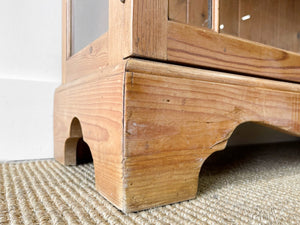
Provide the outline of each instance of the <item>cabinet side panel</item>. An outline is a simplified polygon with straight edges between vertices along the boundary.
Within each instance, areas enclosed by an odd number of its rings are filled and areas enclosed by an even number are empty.
[[[108,36],[106,32],[105,34],[81,50],[71,57],[66,61],[66,83],[86,76],[95,74],[100,73],[101,70],[108,66]]]
[[[66,163],[65,141],[70,137],[70,128],[72,119],[77,117],[82,127],[83,139],[89,146],[93,157],[95,171],[96,189],[106,198],[119,208],[123,209],[123,190],[122,157],[122,141],[123,125],[122,121],[123,115],[123,81],[124,73],[120,68],[107,71],[80,79],[61,86],[56,90],[54,112],[54,128],[55,150],[55,158],[62,163]]]

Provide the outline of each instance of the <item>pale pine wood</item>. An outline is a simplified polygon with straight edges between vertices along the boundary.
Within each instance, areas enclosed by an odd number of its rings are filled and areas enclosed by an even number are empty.
[[[123,3],[118,0],[109,0],[109,29],[108,34],[109,48],[108,46],[109,52],[109,65],[115,65],[121,62],[125,58],[132,55],[133,49],[133,42],[137,40],[134,37],[132,32],[133,28],[133,5],[135,0],[127,0]]]
[[[170,61],[203,66],[259,76],[291,81],[300,82],[300,55],[295,53],[289,52],[276,48],[222,34],[217,34],[215,32],[184,24],[168,21],[168,60]]]
[[[117,207],[122,208],[123,200],[123,191],[122,144],[122,140],[123,126],[122,122],[123,112],[123,83],[124,65],[120,65],[116,67],[107,67],[104,71],[73,81],[61,86],[56,90],[54,108],[54,141],[55,159],[66,165],[72,165],[76,164],[76,148],[80,135],[77,130],[70,130],[72,120],[77,117],[82,127],[83,139],[90,147],[93,157],[95,172],[96,187],[103,196],[111,201]],[[71,145],[66,142],[72,141]],[[67,149],[65,144],[69,144]]]
[[[189,199],[196,197],[199,171],[205,159],[214,152],[225,148],[227,142],[235,128],[240,124],[251,121],[271,126],[294,135],[300,136],[300,85],[223,73],[134,59],[127,61],[126,66],[107,67],[105,71],[69,82],[61,87],[56,91],[55,104],[55,158],[63,163],[73,163],[77,138],[81,138],[76,129],[70,133],[70,124],[74,117],[78,118],[81,124],[84,141],[90,146],[94,160],[97,189],[109,200],[120,209],[126,212],[130,212]],[[65,140],[74,142],[68,144],[69,149],[65,149]]]
[[[267,0],[263,1],[259,0],[212,0],[212,30],[223,33],[229,34],[265,44],[296,52],[300,52],[300,39],[298,33],[300,14],[298,13],[300,9],[300,4],[298,0],[283,1],[281,0]],[[208,23],[208,0],[169,0],[169,20],[201,27],[207,27]],[[246,15],[250,15],[251,19],[243,22],[241,18]],[[224,29],[220,30],[220,24],[225,25]]]
[[[219,0],[211,0],[212,2],[212,30],[216,32],[219,32]]]
[[[300,85],[291,83],[238,75],[239,72],[261,76],[299,82],[299,55],[293,53],[228,36],[204,29],[168,21],[168,0],[127,0],[123,3],[114,0],[110,0],[109,32],[76,54],[68,58],[67,15],[67,0],[63,0],[63,84],[55,91],[54,116],[54,137],[55,159],[66,165],[75,165],[83,156],[77,153],[86,147],[83,141],[89,145],[94,160],[96,187],[103,196],[124,212],[130,212],[194,198],[196,194],[199,172],[203,163],[213,152],[224,149],[232,133],[238,125],[249,121],[263,124],[300,137]],[[129,58],[135,56],[233,71],[238,74],[224,73]]]
[[[128,0],[123,5],[120,1],[110,0],[109,27],[109,31],[84,48],[74,55],[70,56],[71,42],[71,37],[70,6],[71,8],[70,0],[63,0],[63,53],[63,64],[63,83],[65,83],[77,79],[79,79],[85,76],[97,73],[108,65],[113,66],[122,62],[124,57],[130,56],[131,46],[130,42],[131,38],[131,22],[130,18],[131,12],[132,1]]]
[[[263,45],[257,42],[268,44],[282,48],[299,52],[300,41],[299,34],[295,31],[299,25],[300,14],[298,13],[300,5],[297,0],[285,1],[279,1],[224,0],[212,0],[213,13],[212,20],[213,31],[218,32],[220,24],[219,17],[225,28],[219,32],[239,36],[250,40],[242,39],[207,31],[198,27],[185,26],[174,21],[169,21],[168,26],[168,60],[177,63],[184,63],[192,65],[210,67],[235,72],[243,73],[257,76],[268,77],[275,79],[299,82],[300,55],[274,47]],[[252,15],[251,19],[247,21],[242,21],[240,17],[248,12]],[[187,16],[188,23],[190,15],[189,10]],[[199,13],[200,9],[193,7]],[[263,10],[255,10],[258,9],[268,9],[267,11]],[[191,3],[188,2],[188,10]],[[275,20],[269,20],[270,16]],[[266,23],[267,18],[270,22]]]
[[[66,82],[69,82],[76,79],[80,79],[81,77],[97,73],[102,70],[109,65],[108,55],[108,45],[109,41],[108,38],[108,34],[106,33],[84,48],[70,58],[66,62],[66,73],[69,75],[65,78]]]
[[[167,60],[167,33],[168,11],[168,0],[126,0],[125,3],[120,3],[120,1],[110,0],[110,4],[109,8],[110,12],[109,25],[109,61],[110,65],[114,65],[126,58],[132,56],[139,56],[147,58],[153,58],[163,60]]]
[[[167,75],[168,77],[181,78],[185,78],[193,80],[200,80],[210,82],[218,83],[222,83],[226,81],[226,84],[236,85],[240,85],[248,87],[257,87],[261,88],[272,89],[280,91],[293,92],[300,92],[300,85],[282,81],[275,81],[267,79],[258,78],[238,75],[236,74],[222,72],[218,72],[210,70],[201,69],[188,67],[189,66],[177,66],[173,64],[150,62],[152,61],[137,60],[131,59],[127,64],[126,69],[130,71],[138,73],[154,74],[162,76],[163,75]],[[184,76],[180,74],[184,71]]]
[[[154,1],[146,0],[128,0],[123,3],[118,1],[110,0],[110,13],[108,37],[108,60],[110,65],[116,65],[125,58],[132,56],[136,56],[146,58],[150,58],[213,68],[271,78],[299,82],[299,67],[300,55],[238,38],[222,35],[199,28],[187,26],[170,21],[168,23],[168,0],[158,0]],[[63,59],[63,80],[65,80],[66,75],[66,59]],[[296,36],[292,40],[293,43],[300,43]],[[185,50],[193,48],[192,52],[186,53]],[[72,65],[81,62],[73,60]],[[217,7],[214,8],[217,17]],[[215,7],[218,2],[214,1]],[[190,4],[194,0],[189,0]],[[66,51],[62,53],[66,56]],[[65,14],[63,18],[67,18]],[[210,46],[207,51],[207,46]],[[100,63],[95,60],[95,63]]]
[[[275,127],[295,135],[300,135],[300,86],[286,83],[259,79],[252,79],[220,73],[150,62],[144,62],[133,60],[128,63],[127,68],[125,92],[126,97],[125,108],[125,158],[124,167],[126,172],[125,191],[128,211],[133,211],[193,198],[196,196],[199,172],[202,164],[211,153],[223,149],[232,133],[239,124],[251,121]]]
[[[133,19],[132,30],[133,34],[132,47],[132,55],[136,56],[140,56],[148,58],[153,58],[163,60],[167,60],[167,33],[168,11],[168,0],[133,0]]]

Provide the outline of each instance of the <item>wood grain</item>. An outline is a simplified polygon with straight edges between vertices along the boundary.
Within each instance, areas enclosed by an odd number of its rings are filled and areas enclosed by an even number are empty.
[[[167,58],[167,33],[168,11],[168,0],[133,0],[133,9],[132,38],[132,55],[136,56],[140,56],[148,58],[152,58],[164,60]]]
[[[55,98],[54,119],[55,158],[62,163],[73,164],[78,142],[81,137],[78,126],[70,130],[72,121],[75,117],[80,121],[83,139],[90,147],[94,161],[96,182],[96,186],[100,193],[117,207],[125,212],[137,211],[157,206],[190,199],[196,196],[199,172],[204,161],[214,152],[225,148],[228,140],[236,127],[245,122],[255,122],[276,128],[294,135],[300,136],[300,85],[258,78],[230,74],[180,66],[134,59],[130,59],[116,67],[108,66],[96,74],[90,75],[68,82],[56,90]]]
[[[124,58],[128,57],[128,56],[132,55],[133,49],[132,45],[135,40],[137,40],[133,38],[132,28],[133,30],[133,4],[135,0],[127,0],[123,3],[118,0],[109,0],[109,26],[108,37],[109,45],[108,49],[109,55],[109,65],[116,65],[122,62]]]
[[[184,78],[194,80],[200,80],[210,82],[219,83],[223,83],[248,87],[257,87],[261,88],[272,89],[280,91],[293,92],[300,92],[300,88],[299,84],[295,84],[287,82],[281,81],[276,81],[272,80],[239,75],[230,73],[220,72],[210,70],[194,68],[186,66],[181,66],[165,63],[160,63],[142,60],[130,59],[126,64],[127,71],[135,72],[140,73],[145,73],[151,75],[158,75],[162,76],[165,75],[169,77],[180,78]],[[182,71],[184,71],[184,76],[182,75]]]
[[[168,21],[168,0],[127,0],[123,3],[115,0],[110,0],[109,32],[68,59],[67,14],[67,1],[63,0],[63,84],[55,91],[54,116],[54,137],[55,159],[64,164],[76,164],[78,149],[86,142],[90,148],[94,161],[96,186],[100,193],[125,213],[194,198],[197,192],[198,176],[203,163],[213,152],[224,149],[232,133],[238,125],[249,121],[263,124],[300,137],[300,84],[250,77],[246,74],[296,82],[300,82],[300,55],[189,25]],[[129,57],[140,57],[236,72],[237,74],[226,73],[135,59]],[[193,14],[189,4],[185,7],[187,17]],[[216,13],[219,1],[215,0],[213,5]],[[214,27],[218,28],[215,14]],[[244,72],[245,76],[237,75]]]
[[[192,26],[191,26],[170,21],[168,23],[168,60],[174,62],[202,66],[248,74],[282,80],[300,82],[300,55],[295,53],[290,52],[238,38],[217,33]]]
[[[149,0],[127,0],[124,4],[119,1],[110,0],[110,8],[109,29],[108,33],[82,51],[81,54],[68,58],[69,41],[68,32],[69,21],[67,0],[63,0],[63,60],[62,64],[63,84],[68,80],[78,79],[82,76],[91,74],[95,70],[108,64],[112,65],[116,65],[121,62],[124,58],[133,57],[139,57],[170,61],[175,62],[207,67],[271,78],[299,82],[299,54],[281,50],[249,41],[205,31],[191,26],[187,26],[170,21],[168,23],[168,12],[172,11],[168,4],[168,0],[157,0],[153,1]],[[279,32],[285,35],[273,35],[280,43],[284,43],[288,46],[300,46],[299,37],[298,33],[288,37],[293,26],[286,21],[297,21],[297,13],[287,13],[293,5],[296,10],[299,4],[293,0],[291,4],[280,3],[282,9],[279,14],[278,19],[280,26],[287,27],[287,32]],[[198,23],[198,15],[205,15],[206,4],[200,1],[188,0],[186,8],[187,23],[193,24]],[[218,13],[217,1],[213,1],[214,11],[216,17]],[[95,48],[97,52],[89,53],[91,45],[96,45]],[[169,4],[177,5],[181,2],[185,5],[184,1],[173,1]],[[230,32],[235,32],[236,28],[230,28]],[[173,6],[173,11],[177,8]],[[227,23],[224,28],[227,29]],[[231,10],[235,10],[233,6]],[[103,41],[105,38],[107,43]],[[94,59],[94,54],[97,54]]]
[[[70,22],[68,18],[71,16],[66,12],[70,11],[71,4],[65,0],[63,19],[63,28],[64,26],[63,38],[65,45],[63,48],[63,55],[67,55],[63,59],[63,83],[82,78],[83,77],[101,72],[106,66],[114,66],[123,62],[123,58],[127,57],[132,54],[131,51],[131,31],[132,23],[131,25],[132,1],[130,0],[126,1],[123,5],[120,1],[110,0],[109,5],[110,12],[109,15],[109,31],[75,54],[70,57],[70,52],[66,50],[71,46],[71,39],[67,37],[70,36],[70,26],[68,25]]]
[[[261,79],[249,80],[249,84],[243,77],[237,76],[230,77],[226,74],[157,63],[138,61],[134,60],[127,64],[125,95],[125,120],[124,166],[126,177],[125,181],[126,205],[127,211],[133,211],[193,198],[196,196],[199,172],[202,164],[211,153],[225,148],[227,142],[235,128],[242,123],[250,121],[267,125],[300,136],[300,101],[300,85],[290,84],[291,90],[282,91],[290,85],[282,82],[275,86],[276,81],[269,81]],[[212,77],[213,72],[218,77],[207,80]],[[282,90],[277,90],[276,86],[282,86]]]
[[[79,119],[81,126],[84,140],[90,147],[94,162],[96,185],[97,190],[106,198],[110,200],[113,204],[122,209],[123,199],[122,179],[123,175],[122,158],[122,140],[123,126],[122,122],[123,112],[123,86],[124,64],[117,67],[108,67],[99,73],[84,77],[79,80],[75,80],[59,87],[56,91],[55,95],[54,110],[54,140],[55,159],[64,164],[74,164],[74,157],[76,157],[77,146],[80,136],[76,130],[70,130],[71,123],[75,117]],[[67,144],[68,148],[65,148]]]
[[[98,73],[107,66],[109,65],[108,56],[108,34],[106,33],[71,57],[66,61],[66,73],[67,75],[65,79],[67,83],[68,82],[78,79],[85,76]]]

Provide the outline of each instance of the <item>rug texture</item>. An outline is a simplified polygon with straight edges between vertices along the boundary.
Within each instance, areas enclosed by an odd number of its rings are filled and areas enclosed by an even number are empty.
[[[283,144],[230,148],[215,154],[208,159],[200,173],[198,197],[193,200],[125,215],[103,198],[94,188],[94,177],[93,164],[68,167],[63,166],[53,160],[11,163],[0,163],[0,224],[69,224],[73,225],[78,224],[300,224],[300,142],[292,144]]]

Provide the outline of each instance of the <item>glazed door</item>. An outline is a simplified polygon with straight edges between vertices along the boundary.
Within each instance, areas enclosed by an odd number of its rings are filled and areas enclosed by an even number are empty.
[[[168,60],[171,61],[191,64],[245,74],[267,77],[272,79],[287,80],[300,83],[300,1],[296,0],[288,0],[290,1],[279,0],[169,0],[168,43]]]
[[[92,73],[108,65],[115,65],[131,57],[163,61],[178,64],[183,64],[240,74],[300,83],[300,12],[300,0],[263,0],[171,0],[108,0],[104,1],[94,0],[63,0],[63,81],[67,82]]]
[[[108,31],[108,1],[98,0],[72,0],[70,8],[71,29],[70,33],[71,33],[70,39],[71,37],[70,55],[74,55],[89,44],[96,40],[102,35]]]

